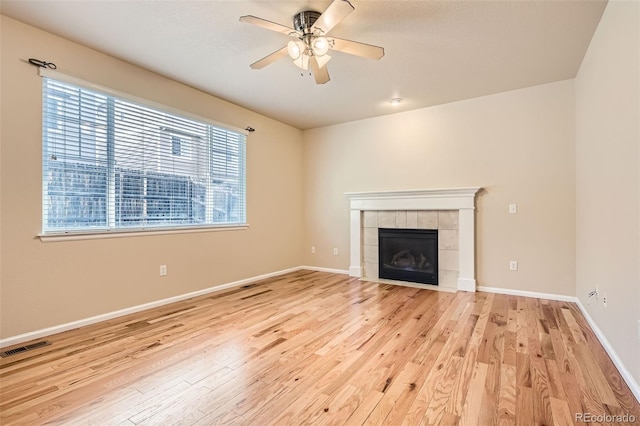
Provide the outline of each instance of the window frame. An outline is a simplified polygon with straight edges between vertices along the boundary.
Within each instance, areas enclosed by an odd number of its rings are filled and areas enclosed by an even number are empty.
[[[40,67],[39,72],[40,77],[46,78],[75,86],[148,108],[164,113],[199,122],[206,125],[210,125],[225,131],[230,131],[244,136],[241,155],[242,159],[240,163],[243,192],[244,221],[239,223],[175,224],[170,224],[159,226],[144,226],[71,229],[57,230],[45,230],[45,207],[47,203],[47,195],[43,176],[41,176],[42,189],[41,218],[41,232],[37,235],[43,242],[52,241],[122,237],[182,233],[202,232],[246,229],[250,227],[247,221],[247,181],[246,176],[248,130],[239,128],[169,106],[80,79],[60,72]],[[43,127],[41,148],[44,155],[45,146],[44,133]],[[44,127],[44,115],[40,123]],[[44,171],[44,163],[42,163],[40,171]],[[44,156],[41,154],[41,161],[45,161]],[[44,104],[40,114],[44,114]]]

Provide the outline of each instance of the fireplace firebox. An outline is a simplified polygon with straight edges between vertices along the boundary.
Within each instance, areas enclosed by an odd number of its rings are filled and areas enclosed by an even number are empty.
[[[379,277],[389,279],[429,284],[438,285],[438,231],[423,229],[396,229],[378,228],[379,266]]]

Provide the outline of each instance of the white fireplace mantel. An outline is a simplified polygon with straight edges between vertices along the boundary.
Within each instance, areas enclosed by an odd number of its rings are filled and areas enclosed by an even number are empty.
[[[345,193],[350,202],[350,265],[349,272],[351,276],[362,277],[362,211],[401,210],[413,211],[432,210],[459,210],[459,265],[458,290],[469,291],[475,291],[476,287],[475,270],[475,196],[481,187],[464,187],[466,188],[432,189],[371,192],[355,192]]]

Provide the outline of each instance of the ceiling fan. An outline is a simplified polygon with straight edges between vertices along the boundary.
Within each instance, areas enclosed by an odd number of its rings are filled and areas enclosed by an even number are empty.
[[[296,66],[305,71],[311,68],[317,84],[324,84],[330,80],[326,64],[332,58],[327,54],[330,49],[358,56],[374,59],[381,59],[384,55],[384,49],[378,46],[327,36],[332,29],[355,9],[348,0],[334,0],[323,13],[315,11],[302,11],[293,16],[293,28],[250,15],[240,17],[240,21],[254,25],[273,31],[288,35],[297,39],[289,41],[288,45],[249,65],[253,69],[260,69],[288,55]]]

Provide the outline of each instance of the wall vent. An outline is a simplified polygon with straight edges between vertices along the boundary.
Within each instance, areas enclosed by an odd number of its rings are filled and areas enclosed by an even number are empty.
[[[35,343],[5,351],[0,352],[0,357],[4,358],[7,357],[35,349],[52,344],[48,341],[41,341]]]

